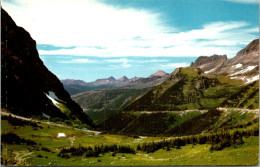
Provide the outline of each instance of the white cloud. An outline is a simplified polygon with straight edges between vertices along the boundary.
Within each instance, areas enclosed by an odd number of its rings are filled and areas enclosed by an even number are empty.
[[[163,59],[152,59],[150,60],[145,60],[137,62],[139,63],[157,63],[164,62],[168,62],[171,60]]]
[[[259,0],[225,0],[225,1],[237,3],[245,3],[254,4],[255,2],[255,4],[259,3]]]
[[[58,0],[19,0],[20,6],[13,5],[4,0],[3,6],[19,26],[24,27],[39,44],[49,44],[57,46],[76,46],[75,48],[69,49],[49,50],[51,51],[39,50],[40,55],[71,55],[84,56],[107,57],[122,57],[135,56],[156,57],[165,56],[163,57],[195,56],[219,54],[226,54],[232,58],[241,49],[241,45],[246,45],[254,39],[258,37],[258,27],[251,26],[249,23],[243,21],[215,22],[206,24],[199,28],[187,31],[182,31],[175,27],[168,27],[163,24],[163,20],[160,13],[153,13],[147,10],[123,9],[104,5],[98,1],[74,0],[63,0],[61,4]],[[130,67],[129,61],[122,61],[122,67]]]
[[[185,62],[182,63],[170,63],[162,65],[160,65],[161,68],[165,70],[168,69],[173,69],[181,67],[186,67],[190,65]]]
[[[91,46],[102,45],[100,46],[110,45],[112,41],[127,39],[146,34],[154,33],[158,31],[163,31],[160,25],[159,14],[143,10],[127,9],[120,9],[104,5],[98,1],[78,0],[63,0],[62,2],[55,0],[20,0],[18,1],[20,5],[15,5],[8,3],[8,0],[3,0],[3,6],[19,26],[24,27],[32,36],[39,43],[46,44],[50,44],[58,46]]]
[[[115,63],[122,63],[118,65],[108,65],[111,67],[116,69],[119,68],[128,68],[132,66],[132,65],[128,63],[133,61],[134,60],[130,60],[125,58],[120,58],[122,59],[111,59],[105,60],[106,62]]]
[[[74,63],[72,64],[80,64],[89,63],[93,63],[97,62],[92,60],[86,59],[73,59],[71,60],[60,60],[57,62],[61,63],[70,64]]]
[[[125,58],[121,58],[119,59],[111,59],[105,60],[106,62],[119,63],[127,63],[131,61],[131,60]]]

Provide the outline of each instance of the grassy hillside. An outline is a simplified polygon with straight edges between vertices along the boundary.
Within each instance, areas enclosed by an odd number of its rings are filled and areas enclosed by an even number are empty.
[[[250,84],[243,87],[240,91],[233,95],[228,99],[223,102],[221,106],[226,107],[236,107],[241,108],[258,109],[259,107],[259,81],[257,81],[255,82]]]
[[[116,88],[118,89],[110,89],[102,90],[90,91],[79,94],[72,96],[72,99],[79,104],[90,117],[97,123],[111,116],[111,115],[116,113],[124,108],[133,100],[138,96],[143,94],[146,90],[147,89],[122,89]]]
[[[198,69],[190,67],[185,68],[180,68],[175,72],[172,75],[167,81],[160,85],[156,87],[140,98],[135,100],[132,104],[125,108],[125,111],[167,111],[176,110],[199,109],[208,109],[217,107],[221,105],[222,103],[240,90],[241,82],[232,80],[227,77],[223,76],[218,77],[216,76],[208,76],[203,73]]]
[[[1,144],[2,157],[1,161],[3,165],[36,166],[40,165],[47,166],[61,166],[65,165],[72,166],[115,166],[138,165],[144,165],[148,166],[159,165],[258,165],[258,146],[259,141],[258,136],[243,136],[243,143],[223,148],[221,151],[210,151],[212,145],[208,143],[202,144],[186,144],[180,147],[173,146],[168,148],[160,148],[153,152],[148,153],[144,151],[137,149],[139,145],[151,145],[154,143],[160,143],[166,141],[179,141],[175,138],[159,137],[135,138],[127,136],[106,134],[94,135],[93,133],[66,127],[62,127],[39,123],[33,123],[25,121],[9,120],[1,120],[2,139]],[[107,152],[101,153],[96,156],[92,156],[87,152],[80,152],[85,148],[98,148],[97,146],[113,146],[116,144],[117,148],[121,147],[121,152],[119,149],[116,154]],[[235,128],[241,132],[247,129],[258,127],[258,124],[254,123],[253,125],[249,125],[244,128]],[[73,147],[76,152],[65,154],[66,156],[60,157],[62,150],[72,150]],[[136,153],[128,153],[122,149],[128,147]],[[57,133],[65,133],[67,137],[57,138]],[[8,137],[9,134],[13,138]]]

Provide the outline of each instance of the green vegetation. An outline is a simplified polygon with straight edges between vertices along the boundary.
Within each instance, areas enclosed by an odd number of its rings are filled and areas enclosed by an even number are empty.
[[[109,131],[111,133],[129,134],[134,135],[140,135],[159,136],[163,135],[166,131],[172,128],[177,126],[186,121],[197,116],[201,115],[201,111],[191,111],[186,113],[174,112],[155,112],[149,113],[133,112],[119,113],[114,115],[105,121],[97,126],[101,130]],[[117,118],[122,118],[120,119]]]
[[[255,82],[250,84],[243,87],[240,91],[235,94],[234,94],[228,99],[223,102],[222,106],[227,107],[234,107],[243,108],[254,109],[258,109],[259,107],[259,81],[257,81]]]
[[[132,137],[128,136],[106,134],[94,135],[90,132],[86,132],[82,130],[76,130],[72,128],[61,127],[44,124],[36,124],[41,127],[34,130],[32,124],[26,124],[23,126],[17,126],[13,125],[6,120],[2,120],[2,136],[11,132],[21,139],[34,141],[36,145],[12,143],[7,143],[2,141],[2,164],[7,165],[36,165],[58,166],[62,165],[77,166],[90,166],[141,165],[205,165],[254,165],[258,164],[258,137],[250,137],[258,134],[258,123],[254,122],[243,127],[236,127],[228,131],[222,131],[214,133],[206,133],[202,135],[196,135],[176,138],[170,137],[154,137],[140,138],[136,136]],[[170,146],[162,147],[148,153],[142,150],[143,145],[155,145],[159,143],[169,143],[175,143],[174,147]],[[217,142],[213,145],[209,141],[215,136],[219,135],[221,139],[228,138],[229,133],[232,140],[230,147],[223,147],[223,142]],[[65,138],[57,138],[57,134],[61,132],[67,135]],[[222,151],[216,151],[218,143],[221,147]],[[244,136],[241,141],[241,134]],[[238,135],[237,139],[233,137]],[[211,141],[217,141],[217,138]],[[181,143],[185,140],[185,144]]]
[[[253,112],[249,110],[230,110],[224,111],[213,109],[201,111],[171,111],[159,112],[161,111],[147,112],[122,112],[115,115],[111,117],[102,123],[98,125],[99,130],[107,131],[110,133],[128,134],[135,135],[160,136],[175,136],[190,135],[199,134],[205,132],[214,132],[220,129],[226,129],[231,128],[235,126],[241,126],[258,121],[258,112]]]
[[[226,76],[211,76],[206,75],[196,68],[189,67],[185,68],[181,68],[165,82],[147,93],[140,98],[136,100],[127,107],[126,106],[125,111],[168,111],[179,110],[202,109],[207,109],[219,107],[224,101],[228,99],[233,95],[239,92],[240,88],[241,90],[242,83],[238,81],[234,81],[230,79]]]
[[[99,123],[103,121],[105,119],[122,110],[133,100],[138,96],[146,91],[146,89],[128,89],[118,88],[116,89],[111,89],[101,90],[91,91],[79,94],[72,97],[75,102],[77,102],[94,121],[95,123]]]

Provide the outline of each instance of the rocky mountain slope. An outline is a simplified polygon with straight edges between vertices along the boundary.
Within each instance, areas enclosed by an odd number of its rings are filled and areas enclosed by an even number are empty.
[[[32,38],[28,32],[21,27],[18,27],[9,15],[2,9],[1,14],[2,21],[1,28],[2,29],[1,34],[1,85],[1,107],[15,114],[29,117],[33,116],[53,118],[60,118],[70,120],[79,120],[92,126],[92,120],[86,115],[78,104],[74,102],[64,88],[62,84],[56,76],[47,69],[39,57],[36,47],[36,43]]]
[[[220,56],[222,55],[214,55],[209,57],[203,56],[198,58],[195,62],[191,64],[191,67],[196,67],[201,69],[204,73],[211,74],[225,74],[232,78],[233,79],[237,79],[241,80],[246,84],[252,83],[253,82],[257,80],[259,80],[259,39],[255,39],[250,43],[243,49],[237,53],[235,57],[231,59],[227,59],[226,55]]]

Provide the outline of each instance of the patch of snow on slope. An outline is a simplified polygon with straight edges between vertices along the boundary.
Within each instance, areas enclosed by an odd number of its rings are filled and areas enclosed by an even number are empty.
[[[230,79],[235,79],[244,80],[245,78],[245,76],[240,76],[238,77],[230,77]]]
[[[213,72],[215,69],[215,68],[208,71],[203,72],[206,74]]]
[[[234,76],[235,75],[244,73],[252,70],[258,66],[248,66],[247,68],[242,70],[230,75],[230,76]]]
[[[59,108],[57,104],[59,104],[59,102],[54,99],[47,94],[45,93],[47,97],[51,100],[54,105]]]
[[[235,68],[239,68],[242,67],[242,64],[240,63],[238,64],[237,64],[231,67]]]
[[[248,83],[249,83],[253,82],[257,80],[259,80],[259,75],[258,75],[256,76],[255,76],[251,78],[247,79],[246,85]]]

